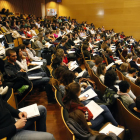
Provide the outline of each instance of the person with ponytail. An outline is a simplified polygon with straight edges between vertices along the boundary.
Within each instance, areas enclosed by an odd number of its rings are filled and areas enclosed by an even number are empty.
[[[97,118],[93,120],[92,118],[94,118],[94,117],[90,110],[81,103],[82,100],[86,100],[87,97],[80,98],[80,99],[78,98],[81,93],[80,85],[77,83],[73,83],[75,82],[69,84],[69,85],[65,87],[65,95],[63,99],[63,102],[65,106],[69,113],[77,109],[82,111],[84,113],[85,117],[86,120],[91,122],[92,124],[91,128],[95,130],[99,130],[102,126],[103,123],[106,122],[111,122],[113,125],[118,126],[118,123],[116,122],[108,108],[104,105],[100,105],[100,107],[104,109],[103,113],[100,114]]]

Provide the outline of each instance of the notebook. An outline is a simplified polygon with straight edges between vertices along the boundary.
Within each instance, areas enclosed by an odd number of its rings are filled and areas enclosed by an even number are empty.
[[[69,54],[75,53],[75,51],[68,51],[68,55]]]
[[[84,93],[79,96],[79,98],[84,97],[84,96],[89,98],[85,99],[88,100],[97,96],[97,95],[92,89],[88,89],[88,90],[84,92]]]
[[[32,64],[43,65],[43,64],[42,60],[41,62],[37,61],[33,61],[31,62]]]
[[[29,68],[27,72],[32,71],[38,69],[42,68],[41,67],[40,65],[37,66],[30,69]]]
[[[30,80],[33,80],[42,79],[42,76],[28,76],[29,81]]]
[[[108,125],[99,132],[100,133],[108,134],[109,132],[113,132],[114,133],[118,136],[120,133],[124,131],[124,129],[122,128],[117,127],[109,123]]]
[[[92,100],[92,101],[89,102],[86,106],[91,112],[93,115],[93,119],[92,117],[93,120],[101,114],[104,110],[96,103]]]
[[[32,118],[37,116],[41,116],[40,115],[36,102],[35,104],[30,105],[19,109],[19,111],[24,112],[28,113],[27,114],[27,119]]]
[[[70,70],[72,71],[79,67],[78,63],[75,61],[70,61],[68,64],[69,71]]]

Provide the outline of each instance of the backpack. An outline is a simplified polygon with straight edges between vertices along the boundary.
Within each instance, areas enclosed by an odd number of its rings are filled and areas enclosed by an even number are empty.
[[[107,88],[104,95],[103,96],[103,100],[107,103],[111,105],[112,105],[117,101],[115,100],[119,97],[115,91],[109,88]]]

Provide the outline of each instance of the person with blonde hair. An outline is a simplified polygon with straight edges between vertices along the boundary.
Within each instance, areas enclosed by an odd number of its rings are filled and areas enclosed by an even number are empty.
[[[121,64],[120,69],[123,75],[126,76],[128,73],[128,63],[122,63],[122,66]]]
[[[126,62],[129,63],[132,59],[132,53],[128,53],[127,55],[127,59]]]

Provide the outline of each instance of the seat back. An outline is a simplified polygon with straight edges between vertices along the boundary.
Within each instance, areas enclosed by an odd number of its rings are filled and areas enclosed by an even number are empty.
[[[139,130],[140,123],[140,119],[133,115],[123,104],[119,99],[117,99],[117,103],[119,107],[120,111],[121,110],[119,115],[121,115],[121,116],[124,120],[125,127],[128,128],[130,129],[128,130],[131,130],[132,135],[132,139],[135,140],[139,140],[140,136],[140,128]]]
[[[122,62],[126,62],[125,58],[124,58],[120,52],[121,51],[117,51],[119,52],[119,56],[122,61]]]
[[[68,121],[69,116],[67,110],[62,107],[61,108],[61,116],[64,124],[66,128],[67,136],[67,140],[75,140],[75,137],[73,132],[71,131],[66,123],[67,119]]]
[[[18,44],[20,44],[18,45],[23,44],[23,42],[22,38],[18,38]]]
[[[13,43],[13,39],[11,33],[8,33],[4,35],[7,43]]]
[[[130,79],[126,78],[128,77],[123,76],[125,82],[126,80],[129,84],[130,83]]]
[[[17,109],[16,101],[15,100],[15,96],[12,88],[12,92],[10,97],[7,101],[7,103],[13,107],[13,108]]]
[[[116,68],[116,72],[119,78],[119,80],[124,80],[124,77],[122,73],[117,69]]]
[[[107,67],[108,65],[108,61],[104,54],[102,53],[103,58],[106,64]]]
[[[13,40],[14,42],[14,46],[16,47],[20,46],[18,44],[18,42],[17,38]]]
[[[55,88],[55,98],[59,106],[59,108],[64,107],[65,107],[62,100],[62,95],[61,91],[58,91],[60,90]]]
[[[135,84],[131,81],[130,80],[131,89],[134,94],[136,97],[140,96],[140,87]]]

